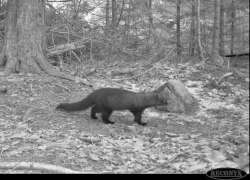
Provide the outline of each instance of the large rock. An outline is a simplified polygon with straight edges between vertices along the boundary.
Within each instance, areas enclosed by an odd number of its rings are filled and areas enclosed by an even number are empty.
[[[155,91],[159,91],[159,95],[167,104],[168,105],[160,106],[156,107],[156,109],[163,111],[171,112],[176,113],[181,113],[190,114],[194,113],[199,110],[199,106],[197,101],[188,90],[181,81],[177,80],[169,80],[168,82],[160,87]]]

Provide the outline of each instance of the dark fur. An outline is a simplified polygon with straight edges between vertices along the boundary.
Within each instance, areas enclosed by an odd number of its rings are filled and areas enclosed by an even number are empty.
[[[146,125],[146,123],[142,122],[141,117],[144,110],[149,107],[160,105],[164,104],[160,99],[157,92],[153,92],[137,93],[130,91],[114,88],[103,88],[96,90],[90,94],[84,99],[78,102],[72,103],[64,103],[60,104],[55,108],[60,110],[69,111],[77,111],[84,110],[91,107],[91,118],[97,120],[96,113],[101,113],[103,122],[109,124],[113,124],[113,122],[108,119],[114,110],[129,110],[134,116],[134,121],[141,125]]]

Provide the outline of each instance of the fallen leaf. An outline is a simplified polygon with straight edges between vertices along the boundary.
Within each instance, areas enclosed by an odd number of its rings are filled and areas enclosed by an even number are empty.
[[[207,157],[207,160],[213,163],[221,162],[222,161],[226,160],[226,158],[223,153],[215,150],[214,150],[210,151],[210,152]]]
[[[99,161],[101,159],[99,157],[94,154],[89,154],[90,159],[95,161]]]

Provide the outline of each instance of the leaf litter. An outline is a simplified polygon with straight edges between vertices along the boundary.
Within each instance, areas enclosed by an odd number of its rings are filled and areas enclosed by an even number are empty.
[[[156,111],[152,108],[146,111],[142,117],[148,121],[147,127],[139,126],[132,121],[133,117],[128,112],[114,113],[111,118],[117,122],[113,125],[105,125],[99,120],[94,121],[90,119],[88,111],[67,114],[54,111],[55,105],[62,101],[75,100],[85,97],[92,90],[84,90],[81,84],[76,84],[66,81],[59,82],[55,78],[35,76],[13,75],[0,80],[8,84],[9,91],[7,95],[0,95],[0,162],[6,162],[19,161],[44,162],[62,166],[81,171],[90,170],[99,173],[109,171],[113,173],[204,173],[212,168],[221,167],[232,167],[241,168],[249,172],[249,146],[249,109],[249,90],[229,81],[223,84],[224,89],[216,89],[206,85],[214,75],[212,71],[210,76],[201,75],[197,77],[198,70],[191,66],[187,66],[184,74],[179,74],[178,67],[172,68],[166,68],[158,67],[159,73],[169,74],[173,77],[179,77],[185,84],[188,89],[199,102],[201,109],[197,114],[189,116],[180,114],[164,113]],[[150,72],[144,76],[142,83],[124,80],[126,87],[131,86],[134,90],[151,88],[151,90],[158,86],[152,86],[152,76]],[[154,84],[165,82],[165,77],[154,79]],[[113,86],[103,79],[99,78],[100,82],[105,82],[107,86]],[[93,82],[98,82],[97,78],[91,76]],[[23,121],[25,113],[28,119]],[[26,112],[30,108],[30,112]]]

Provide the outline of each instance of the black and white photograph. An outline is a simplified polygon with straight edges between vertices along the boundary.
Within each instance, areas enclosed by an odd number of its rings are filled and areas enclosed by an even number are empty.
[[[200,175],[208,179],[242,179],[249,175],[249,0],[0,0],[0,174],[133,174]]]

